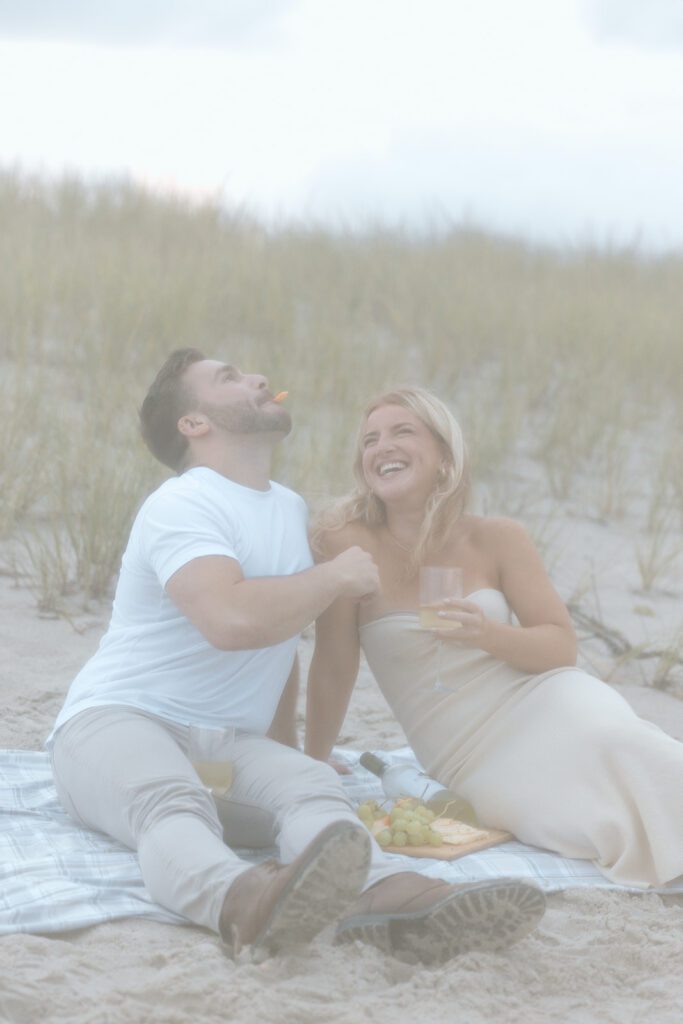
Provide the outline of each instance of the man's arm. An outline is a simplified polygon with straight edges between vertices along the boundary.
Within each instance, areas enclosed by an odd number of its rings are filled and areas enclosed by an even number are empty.
[[[292,575],[245,579],[237,560],[221,555],[209,555],[192,559],[173,574],[166,584],[167,593],[180,610],[213,646],[223,650],[245,650],[272,646],[298,634],[340,596],[358,600],[377,591],[379,584],[377,567],[369,553],[353,546],[331,560]]]

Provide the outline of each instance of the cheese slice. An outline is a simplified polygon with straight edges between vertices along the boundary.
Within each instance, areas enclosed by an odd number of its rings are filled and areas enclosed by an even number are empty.
[[[461,845],[489,838],[489,831],[475,828],[463,822],[454,819],[444,818],[437,818],[430,823],[430,827],[441,836],[442,842],[451,845]]]

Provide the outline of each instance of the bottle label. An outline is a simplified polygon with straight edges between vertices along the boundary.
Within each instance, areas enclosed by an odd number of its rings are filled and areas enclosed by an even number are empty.
[[[411,765],[394,765],[385,771],[382,777],[382,781],[386,794],[390,797],[410,796],[425,801],[445,790],[442,785]]]
[[[444,787],[436,781],[421,773],[418,779],[418,785],[422,788],[418,798],[424,802],[440,793],[444,793]]]

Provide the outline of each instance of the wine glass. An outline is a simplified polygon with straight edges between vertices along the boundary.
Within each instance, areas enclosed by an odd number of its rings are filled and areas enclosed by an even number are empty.
[[[420,568],[419,587],[419,620],[421,628],[430,630],[437,629],[447,630],[461,628],[459,622],[439,617],[438,612],[448,610],[447,600],[463,597],[463,572],[461,568],[449,566],[424,566]],[[439,691],[447,690],[441,679],[441,657],[442,641],[437,637],[436,668],[436,676],[432,689]]]
[[[232,786],[233,768],[231,757],[236,733],[235,728],[215,728],[190,724],[189,728],[188,743],[188,756],[204,785],[216,796],[225,796]]]

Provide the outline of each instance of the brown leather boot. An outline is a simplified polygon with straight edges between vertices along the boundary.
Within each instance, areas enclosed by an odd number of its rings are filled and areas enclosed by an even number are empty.
[[[541,890],[529,883],[510,879],[472,883],[452,884],[423,876],[416,872],[403,872],[384,879],[362,893],[348,916],[340,922],[335,937],[337,942],[349,942],[357,939],[377,946],[388,953],[406,954],[424,963],[442,963],[468,950],[499,950],[513,943],[530,932],[540,920],[545,910],[545,899]]]
[[[235,954],[245,945],[252,945],[252,959],[264,959],[268,954],[310,940],[327,925],[349,909],[357,898],[366,880],[371,854],[370,837],[364,826],[347,821],[338,821],[326,827],[291,864],[283,865],[273,860],[257,865],[241,874],[229,888],[222,908],[219,927],[222,938]]]

